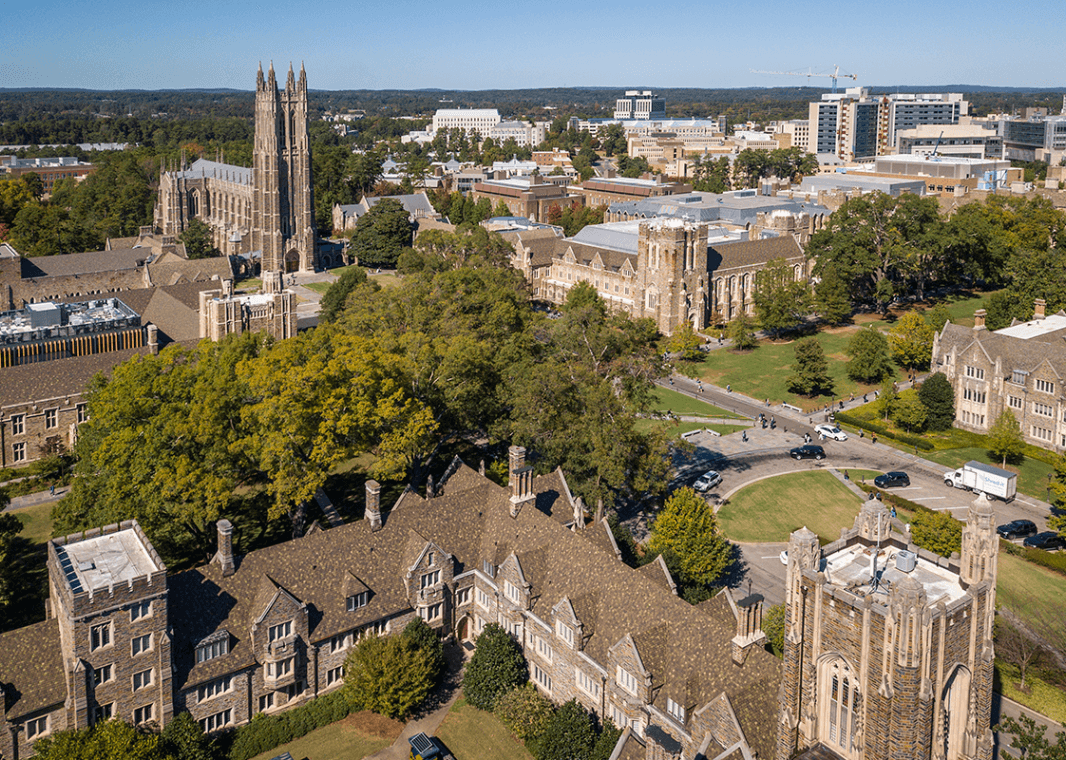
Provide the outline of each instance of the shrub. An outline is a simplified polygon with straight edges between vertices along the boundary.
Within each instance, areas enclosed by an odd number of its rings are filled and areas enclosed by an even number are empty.
[[[919,510],[915,512],[911,528],[911,536],[915,544],[941,556],[948,557],[953,553],[961,550],[961,533],[964,524],[946,512]]]
[[[572,699],[563,705],[552,715],[539,739],[530,747],[536,760],[583,760],[589,757],[597,739],[592,717],[577,701]]]
[[[544,732],[554,710],[552,703],[546,698],[529,682],[500,696],[493,714],[519,739],[527,744],[536,742]]]
[[[465,669],[463,679],[463,691],[468,703],[480,709],[490,711],[494,709],[498,700],[506,693],[524,683],[528,680],[527,663],[517,643],[497,623],[487,624],[477,639],[475,652]]]
[[[387,717],[403,720],[426,698],[436,682],[432,654],[421,648],[412,637],[403,635],[383,637],[371,636],[365,638],[349,653],[345,662],[345,679],[343,690],[354,707],[369,710]]]
[[[762,619],[762,630],[767,634],[767,644],[771,652],[781,658],[783,654],[785,609],[783,604],[777,604],[768,609]]]
[[[427,654],[431,663],[434,683],[438,682],[440,675],[444,672],[445,664],[443,645],[437,632],[432,628],[420,617],[415,617],[404,629],[402,635]]]
[[[893,431],[880,423],[858,417],[851,413],[845,412],[838,412],[834,414],[836,421],[851,425],[857,428],[861,428],[880,437],[889,438],[925,451],[930,451],[935,448],[933,444],[927,440],[918,436],[905,434]]]
[[[339,690],[317,698],[306,704],[280,715],[255,714],[251,722],[235,730],[229,753],[230,760],[246,760],[307,734],[313,730],[346,717],[351,711],[350,703],[343,692]]]

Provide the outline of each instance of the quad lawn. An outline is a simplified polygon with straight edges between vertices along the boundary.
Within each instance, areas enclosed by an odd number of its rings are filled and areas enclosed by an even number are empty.
[[[816,533],[825,544],[839,538],[841,528],[852,525],[863,501],[830,472],[820,470],[790,473],[757,481],[735,493],[718,511],[718,519],[724,534],[731,540],[747,543],[780,542],[787,541],[790,533],[804,526]],[[881,473],[868,470],[848,469],[848,475],[854,481],[864,477],[871,478]]]
[[[653,409],[660,412],[671,412],[680,416],[718,417],[744,419],[741,415],[726,410],[714,405],[675,391],[660,387],[656,387],[653,391],[653,395],[656,400]]]
[[[311,760],[359,760],[392,744],[404,729],[402,723],[367,712],[360,712],[311,732],[300,738],[257,756],[252,760],[270,760],[288,751],[293,758]]]
[[[23,529],[18,535],[37,545],[44,543],[52,536],[52,524],[51,511],[54,505],[53,503],[46,503],[15,510],[11,512],[23,522]]]
[[[305,283],[301,286],[320,294],[325,294],[333,284],[332,282],[319,281],[321,282],[313,282]]]
[[[479,710],[467,704],[461,696],[455,703],[438,729],[436,735],[457,760],[532,760],[532,756],[526,749],[492,713]]]

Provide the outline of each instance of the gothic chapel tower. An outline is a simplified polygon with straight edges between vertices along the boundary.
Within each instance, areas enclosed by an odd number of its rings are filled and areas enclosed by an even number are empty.
[[[278,90],[272,62],[265,80],[260,63],[257,76],[256,91],[254,153],[253,159],[252,250],[262,251],[261,267],[264,293],[276,293],[282,290],[282,273],[295,270],[312,271],[316,263],[314,215],[308,119],[306,74],[302,65],[297,82],[290,64],[285,90]]]

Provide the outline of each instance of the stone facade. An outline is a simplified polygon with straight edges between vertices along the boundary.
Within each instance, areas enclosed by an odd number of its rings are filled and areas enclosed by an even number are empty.
[[[963,535],[961,558],[944,559],[911,545],[906,526],[892,517],[880,501],[867,501],[852,529],[843,531],[839,540],[821,548],[817,536],[805,528],[793,533],[789,543],[786,597],[784,679],[780,695],[777,759],[785,760],[804,750],[822,746],[846,760],[930,758],[934,760],[991,760],[992,736],[990,727],[997,541],[994,512],[983,495],[971,505]]]
[[[278,339],[295,336],[297,327],[296,298],[294,291],[284,290],[279,292],[237,296],[232,293],[232,281],[224,281],[222,289],[201,291],[199,313],[200,337],[218,341],[230,333],[240,334],[247,332],[265,332]]]
[[[1057,452],[1066,450],[1066,352],[1061,344],[1066,332],[1066,312],[1046,316],[1044,300],[1037,300],[1033,320],[996,331],[986,330],[984,309],[977,312],[973,329],[949,323],[933,338],[932,371],[943,372],[953,386],[955,399],[955,425],[986,435],[1004,410],[1011,410],[1018,422],[1026,442]]]

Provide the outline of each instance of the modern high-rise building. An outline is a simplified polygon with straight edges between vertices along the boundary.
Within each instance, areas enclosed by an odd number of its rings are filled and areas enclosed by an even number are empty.
[[[665,119],[665,101],[662,97],[654,95],[652,91],[629,90],[625,92],[625,96],[616,100],[616,105],[613,118],[626,120],[631,119],[645,120],[656,119]]]

